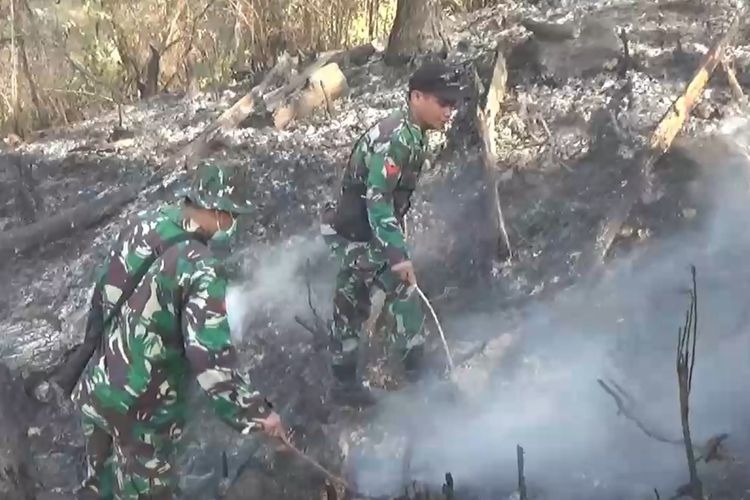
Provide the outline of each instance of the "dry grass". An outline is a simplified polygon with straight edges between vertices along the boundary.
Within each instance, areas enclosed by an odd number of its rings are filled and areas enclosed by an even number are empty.
[[[93,0],[0,0],[0,67],[8,70],[0,72],[0,133],[14,132],[22,136],[31,130],[75,121],[121,102],[130,102],[140,97],[139,87],[145,82],[152,46],[160,55],[158,89],[172,92],[211,88],[225,84],[236,77],[269,67],[282,51],[305,54],[350,46],[375,39],[386,40],[392,23],[396,0],[137,0],[126,2]],[[453,7],[476,8],[498,0],[450,0]]]

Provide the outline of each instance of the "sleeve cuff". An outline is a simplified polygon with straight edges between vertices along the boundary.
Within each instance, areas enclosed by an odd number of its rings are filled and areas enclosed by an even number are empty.
[[[392,246],[388,246],[385,250],[385,254],[389,262],[390,266],[392,266],[404,261],[409,260],[408,253],[403,249],[396,247]]]

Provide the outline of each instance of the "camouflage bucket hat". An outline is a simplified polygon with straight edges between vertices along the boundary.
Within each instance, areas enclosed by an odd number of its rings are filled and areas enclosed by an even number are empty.
[[[212,163],[204,163],[199,166],[193,177],[189,186],[178,191],[176,195],[186,197],[196,205],[208,209],[216,209],[238,214],[248,214],[255,211],[251,201],[247,199],[248,173],[247,169],[237,166],[224,165]]]

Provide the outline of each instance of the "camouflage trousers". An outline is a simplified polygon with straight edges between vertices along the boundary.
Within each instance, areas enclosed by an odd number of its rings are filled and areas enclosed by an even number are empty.
[[[336,256],[340,264],[333,301],[333,364],[341,366],[351,366],[356,364],[362,327],[370,315],[372,286],[376,286],[386,293],[383,310],[386,314],[385,322],[388,347],[402,359],[411,348],[424,344],[424,336],[423,331],[425,318],[418,294],[404,282],[392,271],[383,252],[367,242],[352,242],[334,233],[323,231],[323,238]]]
[[[84,405],[82,424],[86,447],[86,477],[77,494],[77,500],[173,500],[178,496],[177,480],[171,461],[178,440],[163,431],[157,431],[143,425],[136,425],[124,432],[116,427],[112,427],[88,405]]]

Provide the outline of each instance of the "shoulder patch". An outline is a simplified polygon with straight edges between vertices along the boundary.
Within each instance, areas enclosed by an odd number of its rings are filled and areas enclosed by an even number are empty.
[[[389,141],[392,136],[399,131],[403,123],[403,117],[400,112],[396,112],[381,120],[378,124],[376,128],[378,132],[378,139],[381,141]]]
[[[397,176],[400,174],[401,168],[396,164],[390,158],[386,158],[384,164],[385,176],[388,178]]]

